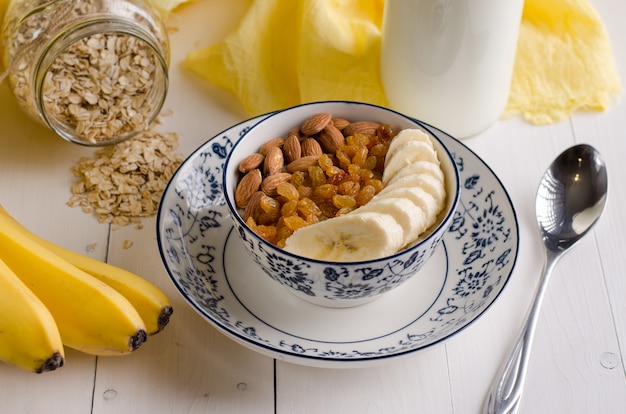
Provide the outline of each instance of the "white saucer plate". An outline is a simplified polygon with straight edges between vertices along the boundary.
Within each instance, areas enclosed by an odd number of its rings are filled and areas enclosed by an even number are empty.
[[[440,138],[453,154],[461,175],[461,200],[453,223],[444,237],[441,245],[420,273],[401,286],[364,305],[341,309],[317,306],[301,300],[263,273],[247,254],[233,228],[225,202],[221,184],[225,158],[235,142],[263,116],[233,126],[206,142],[188,157],[170,181],[163,195],[157,218],[157,238],[162,260],[172,281],[189,305],[220,331],[241,344],[273,358],[310,366],[335,368],[371,366],[414,353],[440,343],[468,326],[487,310],[501,292],[511,276],[517,258],[519,229],[514,208],[504,187],[489,167],[463,144],[441,131],[427,125],[423,127]]]

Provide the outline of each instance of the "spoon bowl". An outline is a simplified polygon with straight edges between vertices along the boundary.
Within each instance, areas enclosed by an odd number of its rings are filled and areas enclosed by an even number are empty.
[[[535,205],[537,221],[544,247],[545,258],[542,276],[521,332],[509,357],[505,362],[494,382],[486,399],[484,412],[489,414],[512,413],[516,412],[521,396],[537,319],[551,273],[559,258],[580,240],[590,230],[600,217],[604,209],[608,192],[608,186],[606,165],[597,150],[585,143],[568,148],[555,159],[543,175],[538,188]]]
[[[605,204],[608,188],[606,167],[598,152],[589,145],[582,144],[570,148],[559,155],[545,173],[538,188],[536,200],[536,210],[537,220],[543,241],[548,249],[563,250],[568,249],[581,239],[599,218]]]

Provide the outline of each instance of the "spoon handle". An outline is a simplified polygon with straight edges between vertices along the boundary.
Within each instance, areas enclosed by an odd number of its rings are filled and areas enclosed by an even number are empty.
[[[521,397],[537,320],[543,299],[553,267],[560,256],[559,252],[546,250],[546,258],[541,278],[523,327],[508,358],[500,370],[491,387],[483,411],[488,414],[514,414],[517,410]]]

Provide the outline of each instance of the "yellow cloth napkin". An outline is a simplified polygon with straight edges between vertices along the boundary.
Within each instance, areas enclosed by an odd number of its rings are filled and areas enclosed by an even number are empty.
[[[587,0],[526,0],[524,6],[516,59],[509,99],[505,115],[521,113],[526,119],[536,124],[544,124],[562,120],[578,109],[604,110],[615,100],[622,87],[613,58],[609,38],[599,15]]]
[[[187,67],[212,82],[233,92],[252,116],[305,102],[329,99],[355,100],[386,105],[379,74],[380,42],[384,0],[255,0],[237,29],[226,37],[222,43],[190,53],[186,60]],[[518,49],[508,105],[503,115],[520,114],[531,123],[542,124],[559,121],[577,109],[605,109],[622,87],[614,63],[609,39],[600,17],[587,0],[525,0]]]
[[[235,93],[251,115],[257,115],[305,102],[329,99],[348,99],[384,105],[385,99],[379,77],[380,38],[384,0],[255,0],[237,30],[225,38],[224,42],[189,54],[186,63],[190,69],[218,85]]]
[[[220,44],[193,52],[186,58],[188,67],[218,85],[230,90],[238,96],[250,114],[255,115],[310,101],[329,99],[350,99],[376,103],[385,102],[378,75],[381,18],[383,11],[383,0],[340,1],[295,0],[257,0],[251,6],[238,29]]]

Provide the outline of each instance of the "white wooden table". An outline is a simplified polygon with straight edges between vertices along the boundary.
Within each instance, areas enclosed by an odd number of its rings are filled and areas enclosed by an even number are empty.
[[[69,350],[64,368],[37,376],[0,363],[0,413],[94,414],[123,413],[479,413],[490,382],[514,340],[539,277],[543,261],[534,216],[534,195],[545,166],[563,149],[577,143],[590,143],[600,150],[609,166],[610,194],[605,214],[592,233],[558,264],[539,321],[520,413],[626,413],[626,253],[626,221],[623,207],[626,202],[626,102],[622,102],[601,113],[577,113],[565,122],[537,128],[518,119],[502,120],[487,131],[464,142],[492,168],[508,190],[517,212],[520,230],[520,247],[517,265],[509,283],[494,305],[473,325],[442,344],[421,353],[374,368],[350,369],[311,368],[277,361],[240,346],[208,324],[186,304],[168,278],[157,249],[155,219],[145,220],[142,231],[131,227],[113,230],[78,209],[66,206],[73,177],[69,168],[81,155],[91,155],[93,150],[66,143],[27,118],[15,105],[6,83],[0,86],[0,201],[15,217],[39,235],[80,252],[95,243],[92,256],[139,273],[168,292],[176,308],[170,325],[133,355],[116,358],[97,358]],[[204,0],[180,11],[171,21],[179,30],[172,34],[172,81],[166,107],[173,110],[161,129],[181,134],[180,152],[188,154],[213,135],[246,118],[235,99],[184,70],[182,63],[187,52],[220,41],[237,23],[247,8],[248,1]],[[593,0],[610,33],[622,80],[626,80],[626,24],[626,3],[621,0]],[[133,243],[131,248],[122,247],[127,239]]]

